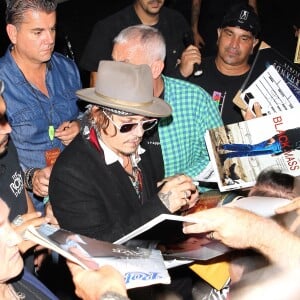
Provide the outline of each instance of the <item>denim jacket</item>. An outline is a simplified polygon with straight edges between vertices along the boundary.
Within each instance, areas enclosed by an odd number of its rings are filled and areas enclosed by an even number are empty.
[[[42,168],[46,166],[45,155],[45,151],[54,148],[58,148],[62,151],[64,146],[60,140],[55,138],[51,141],[49,137],[48,130],[49,126],[53,125],[55,130],[62,122],[77,119],[79,112],[77,102],[76,91],[81,88],[80,76],[76,64],[71,60],[58,53],[54,53],[47,67],[46,81],[49,97],[45,95],[39,90],[28,82],[16,64],[10,53],[11,45],[7,50],[5,54],[0,60],[0,79],[4,81],[5,85],[5,90],[3,94],[7,108],[7,117],[12,129],[11,137],[13,140],[17,150],[22,168],[26,169],[30,167]]]

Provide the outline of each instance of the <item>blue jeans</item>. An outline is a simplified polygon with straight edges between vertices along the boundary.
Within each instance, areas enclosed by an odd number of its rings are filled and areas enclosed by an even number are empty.
[[[221,147],[222,149],[231,151],[220,155],[223,159],[238,157],[256,156],[258,155],[277,154],[282,152],[282,149],[280,144],[277,140],[273,143],[268,145],[268,141],[264,141],[260,143],[252,145],[250,144],[223,144]]]

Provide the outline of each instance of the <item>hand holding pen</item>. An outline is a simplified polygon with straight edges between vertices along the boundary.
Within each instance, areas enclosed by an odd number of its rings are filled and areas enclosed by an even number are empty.
[[[55,131],[55,137],[61,140],[64,145],[68,145],[80,131],[80,126],[79,121],[75,120],[70,120],[72,121],[66,121],[61,124]]]

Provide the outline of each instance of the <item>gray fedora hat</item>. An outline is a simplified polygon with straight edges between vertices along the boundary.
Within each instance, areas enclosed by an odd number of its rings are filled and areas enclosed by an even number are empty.
[[[148,65],[135,65],[123,62],[109,61],[100,61],[97,76],[95,88],[90,88],[82,89],[76,92],[78,97],[86,101],[100,106],[114,109],[138,115],[153,117],[164,117],[169,116],[172,112],[171,106],[163,100],[153,96],[153,80],[151,70]]]

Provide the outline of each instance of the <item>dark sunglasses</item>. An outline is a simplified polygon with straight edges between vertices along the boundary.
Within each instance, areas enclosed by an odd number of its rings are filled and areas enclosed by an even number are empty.
[[[151,130],[157,124],[158,120],[156,119],[151,119],[137,122],[129,123],[124,123],[121,125],[116,124],[108,114],[103,110],[103,112],[105,115],[120,132],[121,133],[125,133],[129,132],[133,130],[139,125],[141,125],[143,130],[146,131]]]

